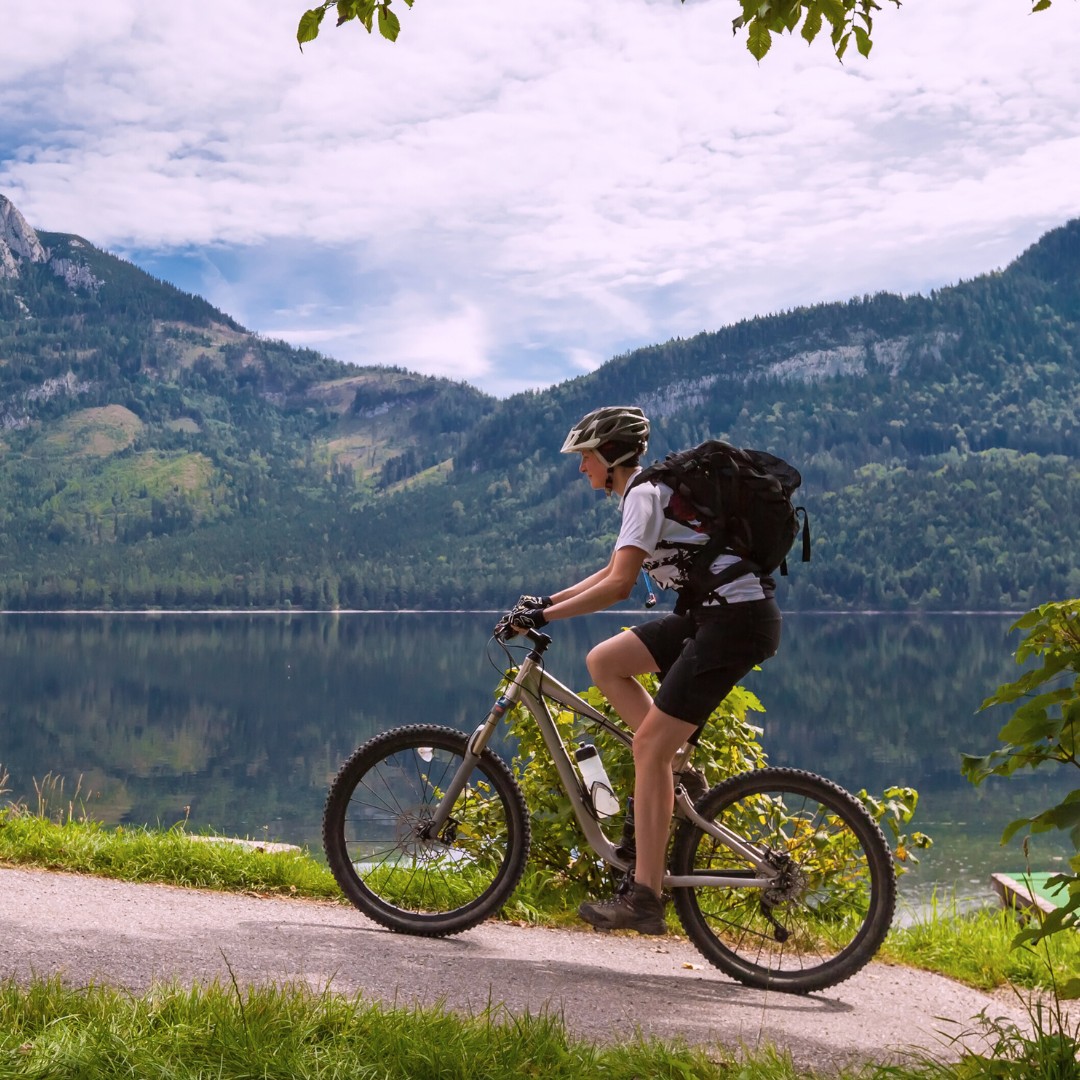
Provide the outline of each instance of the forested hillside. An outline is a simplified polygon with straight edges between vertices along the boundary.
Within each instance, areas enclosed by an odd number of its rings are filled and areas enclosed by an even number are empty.
[[[787,608],[1009,609],[1080,592],[1076,523],[1080,520],[1080,220],[1053,231],[1006,269],[923,297],[874,296],[769,316],[619,356],[588,376],[499,402],[465,385],[386,368],[360,369],[253,335],[222,313],[74,237],[41,232],[17,235],[8,203],[8,238],[0,258],[0,605],[8,608],[125,606],[500,607],[524,591],[548,591],[605,561],[617,523],[617,504],[593,493],[558,449],[570,423],[598,403],[637,402],[655,421],[650,457],[710,436],[769,449],[800,467],[814,534],[814,560],[795,567],[780,597]]]

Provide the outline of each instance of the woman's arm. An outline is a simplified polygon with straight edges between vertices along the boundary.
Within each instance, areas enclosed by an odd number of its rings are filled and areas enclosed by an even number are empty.
[[[615,553],[613,552],[606,566],[579,582],[556,593],[551,596],[553,603],[559,603],[581,593],[597,583],[605,579],[611,573]]]
[[[544,616],[549,621],[605,610],[614,604],[629,597],[633,591],[647,553],[639,548],[629,546],[616,549],[606,567],[575,585],[554,595],[552,605],[545,609]]]

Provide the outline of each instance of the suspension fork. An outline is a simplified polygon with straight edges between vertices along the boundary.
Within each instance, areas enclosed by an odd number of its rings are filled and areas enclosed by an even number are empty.
[[[495,702],[483,722],[476,727],[468,739],[462,762],[447,786],[431,818],[423,827],[422,834],[425,839],[432,839],[440,834],[450,818],[451,811],[494,733],[506,714],[518,702],[523,688],[540,659],[540,654],[534,650],[520,666],[514,679]]]

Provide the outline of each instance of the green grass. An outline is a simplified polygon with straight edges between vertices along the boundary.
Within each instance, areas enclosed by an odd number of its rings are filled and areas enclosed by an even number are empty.
[[[241,987],[217,983],[187,987],[159,984],[140,996],[100,984],[71,989],[55,978],[20,985],[11,979],[0,982],[0,1076],[5,1080],[117,1080],[134,1077],[161,1080],[275,1080],[500,1080],[537,1077],[552,1080],[826,1080],[966,1080],[1077,1080],[1080,1074],[1075,1036],[1044,1028],[1039,1038],[1020,1038],[1014,1030],[999,1024],[983,1025],[991,1040],[990,1054],[943,1062],[920,1056],[899,1067],[869,1063],[828,1074],[794,1065],[789,1056],[767,1048],[749,1055],[716,1047],[692,1047],[632,1033],[622,1040],[600,1045],[570,1036],[559,1013],[513,1014],[498,1004],[468,1016],[439,1007],[392,1006],[300,985]]]
[[[107,827],[95,822],[53,822],[28,814],[0,809],[0,860],[9,864],[98,875],[133,882],[155,882],[202,888],[321,898],[340,898],[340,891],[327,868],[302,852],[275,853],[243,849],[234,845],[198,842],[180,828],[162,832],[135,827]]]
[[[959,911],[953,902],[935,900],[928,915],[914,924],[891,932],[881,953],[884,958],[945,975],[971,986],[987,991],[1010,985],[1024,988],[1053,990],[1080,975],[1080,933],[1058,933],[1033,947],[1012,948],[1011,943],[1022,926],[1016,914],[1003,908],[986,908],[964,913]]]
[[[100,985],[72,991],[56,980],[37,981],[26,987],[0,982],[0,1077],[110,1080],[114,1078],[249,1078],[381,1080],[457,1080],[504,1080],[515,1077],[687,1080],[736,1077],[753,1080],[798,1076],[783,1059],[770,1054],[749,1071],[699,1049],[639,1037],[613,1045],[596,1045],[570,1038],[559,1015],[513,1015],[496,1005],[474,1017],[454,1014],[437,1007],[391,1007],[326,991],[318,993],[301,986],[239,988],[235,986],[157,987],[141,997]]]
[[[207,843],[179,827],[164,831],[132,826],[106,826],[97,822],[72,819],[52,821],[17,807],[0,809],[0,863],[101,876],[132,882],[154,882],[181,886],[346,902],[326,865],[305,851],[267,852],[226,843]],[[575,908],[586,896],[584,889],[561,882],[554,886],[550,875],[529,871],[501,914],[502,919],[534,925],[579,925]]]

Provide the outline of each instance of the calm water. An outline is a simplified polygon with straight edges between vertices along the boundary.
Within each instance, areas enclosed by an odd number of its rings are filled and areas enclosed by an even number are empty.
[[[187,817],[193,828],[307,844],[317,853],[324,791],[342,759],[360,742],[382,729],[406,722],[437,722],[469,730],[486,714],[498,675],[485,653],[491,614],[403,614],[0,615],[0,774],[10,772],[8,797],[36,802],[34,780],[62,775],[65,801],[78,789],[89,814],[105,822],[171,825]],[[1009,616],[899,616],[788,615],[782,653],[746,681],[766,705],[763,741],[772,763],[800,766],[828,775],[850,789],[879,792],[890,783],[912,785],[922,794],[917,827],[935,837],[936,845],[904,883],[909,896],[942,884],[965,895],[988,896],[988,873],[1024,865],[1018,843],[1003,850],[997,845],[1004,824],[1059,799],[1074,777],[1023,777],[972,788],[958,773],[958,752],[989,752],[1006,714],[976,713],[979,704],[999,683],[1015,677]],[[582,657],[592,643],[638,617],[624,611],[582,618],[557,626],[549,666],[573,687],[588,685]],[[1034,860],[1052,869],[1064,850],[1039,837]]]

